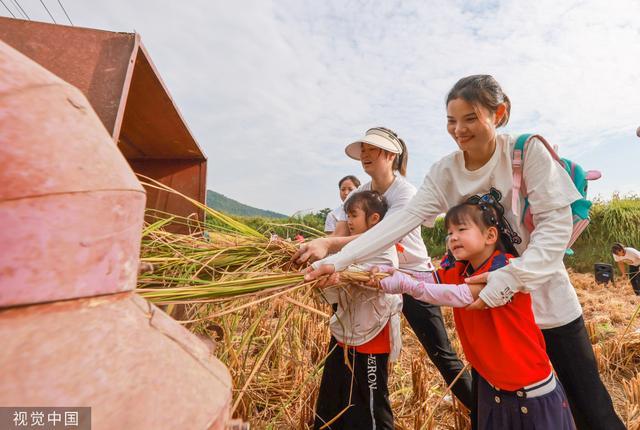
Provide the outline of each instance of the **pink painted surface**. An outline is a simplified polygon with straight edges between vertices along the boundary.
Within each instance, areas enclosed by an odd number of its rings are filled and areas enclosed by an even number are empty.
[[[0,201],[4,200],[70,192],[106,190],[116,190],[142,193],[143,189],[121,153],[113,143],[102,124],[82,93],[5,44],[0,44],[0,144],[0,160],[2,167],[0,171]]]
[[[4,251],[0,254],[0,307],[51,301],[118,292],[135,288],[145,197],[143,189],[83,95],[74,88],[6,45],[0,44],[0,179],[0,242]]]
[[[84,97],[78,91],[0,41],[0,239],[0,406],[88,406],[92,408],[92,429],[223,429],[228,417],[231,398],[231,381],[227,369],[212,355],[206,345],[157,308],[129,291],[135,288],[145,201],[145,192]]]
[[[144,194],[136,192],[103,191],[97,192],[65,193],[39,197],[5,201],[0,203],[0,225],[11,228],[0,228],[0,242],[3,250],[0,259],[0,302],[2,306],[51,301],[119,292],[135,289],[140,247],[141,217],[144,210]]]
[[[131,292],[113,295],[9,309],[0,312],[0,336],[3,352],[0,356],[0,405],[41,406],[91,406],[93,430],[109,429],[224,429],[231,400],[231,380],[227,369],[213,357],[202,342],[156,307]]]

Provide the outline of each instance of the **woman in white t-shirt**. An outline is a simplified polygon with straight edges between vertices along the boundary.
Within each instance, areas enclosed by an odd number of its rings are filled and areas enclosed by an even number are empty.
[[[446,102],[448,132],[460,148],[433,165],[416,195],[405,208],[388,216],[378,225],[344,247],[342,251],[314,264],[315,269],[305,276],[310,279],[344,269],[348,264],[378,252],[421,224],[431,228],[438,215],[471,197],[500,205],[512,229],[512,239],[521,257],[512,259],[509,265],[468,282],[486,282],[486,286],[469,310],[506,305],[516,291],[531,293],[535,318],[544,335],[549,357],[566,390],[578,429],[623,429],[624,425],[614,411],[611,399],[600,379],[594,355],[582,318],[582,310],[563,263],[564,251],[572,232],[571,203],[580,197],[567,173],[556,163],[541,142],[535,139],[525,147],[523,175],[535,228],[530,234],[524,227],[519,212],[511,207],[513,183],[512,153],[516,139],[508,135],[499,135],[496,129],[506,124],[509,118],[511,103],[494,78],[488,75],[474,75],[459,80],[449,93]]]
[[[350,193],[360,186],[361,183],[357,177],[352,175],[348,175],[339,180],[339,193],[341,202],[340,205],[330,212],[328,213],[325,221],[324,232],[331,235],[335,230],[338,215],[343,211],[343,203]]]
[[[400,212],[416,193],[416,188],[405,179],[408,155],[405,143],[391,130],[377,126],[367,131],[364,137],[348,145],[345,149],[346,154],[352,159],[360,161],[366,174],[370,176],[371,180],[361,185],[356,191],[372,190],[381,193],[385,198],[389,206],[386,216],[391,216],[395,213]],[[451,346],[444,324],[440,307],[420,301],[409,295],[404,295],[402,312],[432,361],[439,370],[447,384],[451,384],[460,373],[462,373],[452,388],[455,395],[468,407],[472,407],[471,378],[469,371],[461,372],[464,367]],[[431,273],[433,267],[422,238],[419,223],[389,243],[387,247],[395,244],[398,252],[399,267],[405,271],[409,271],[419,278],[421,273]],[[300,264],[315,256],[324,257],[328,253],[338,252],[343,246],[358,237],[349,235],[345,211],[339,211],[335,231],[331,236],[314,240],[302,246],[294,258]],[[367,260],[354,258],[353,265]]]

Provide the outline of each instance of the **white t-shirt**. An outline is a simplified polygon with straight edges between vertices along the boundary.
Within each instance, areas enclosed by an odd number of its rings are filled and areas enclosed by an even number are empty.
[[[421,235],[421,229],[418,225],[407,234],[403,236],[400,241],[393,241],[401,245],[396,247],[398,252],[399,268],[418,271],[426,271],[433,270],[431,260]],[[416,193],[416,188],[410,183],[400,174],[396,174],[395,179],[383,195],[387,201],[388,209],[385,218],[402,209],[413,198]],[[337,221],[347,221],[347,217],[342,205],[337,209],[336,216]],[[371,180],[350,193],[348,198],[355,192],[371,190]],[[357,263],[361,260],[357,259],[353,263]]]
[[[404,209],[384,218],[379,224],[343,248],[341,252],[313,264],[334,264],[336,270],[341,270],[359,258],[364,258],[385,248],[421,222],[430,228],[439,214],[475,195],[485,195],[493,190],[504,209],[505,217],[520,240],[516,247],[521,256],[510,260],[510,264],[489,274],[487,285],[479,295],[491,307],[506,304],[515,291],[531,292],[535,320],[541,328],[551,328],[564,325],[579,317],[582,311],[575,292],[569,280],[563,261],[564,252],[572,231],[570,204],[581,197],[565,170],[554,160],[541,142],[533,140],[525,149],[523,175],[528,193],[528,198],[536,227],[531,236],[521,223],[520,214],[514,216],[511,209],[512,175],[512,153],[516,138],[508,135],[498,135],[496,149],[490,160],[479,169],[472,171],[466,169],[462,151],[456,151],[433,165],[416,195]]]
[[[640,265],[640,251],[630,247],[625,247],[625,256],[620,256],[613,254],[613,257],[616,262],[622,262],[626,264],[636,266]]]
[[[325,221],[324,232],[331,233],[335,231],[336,227],[337,220],[337,216],[342,212],[343,213],[343,209],[342,204],[328,213]]]

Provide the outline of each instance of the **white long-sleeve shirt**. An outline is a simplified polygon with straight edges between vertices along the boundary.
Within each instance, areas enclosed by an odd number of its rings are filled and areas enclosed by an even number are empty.
[[[401,210],[388,215],[376,226],[343,248],[341,252],[315,263],[316,267],[322,264],[333,264],[337,270],[342,270],[348,265],[358,261],[363,261],[394,243],[421,223],[428,227],[432,227],[437,216],[474,195],[495,194],[504,209],[505,217],[521,241],[516,247],[521,256],[511,260],[509,265],[489,274],[487,285],[479,295],[491,308],[505,304],[516,291],[530,292],[537,324],[543,329],[565,325],[580,316],[582,311],[575,292],[569,280],[563,261],[564,252],[572,231],[572,222],[570,204],[581,197],[568,175],[551,156],[541,142],[531,142],[525,149],[523,174],[535,227],[531,236],[521,222],[520,215],[514,215],[511,210],[512,174],[512,153],[516,138],[508,135],[498,135],[496,143],[496,149],[490,160],[483,166],[473,171],[466,170],[462,151],[457,151],[447,156],[432,166],[416,196]]]

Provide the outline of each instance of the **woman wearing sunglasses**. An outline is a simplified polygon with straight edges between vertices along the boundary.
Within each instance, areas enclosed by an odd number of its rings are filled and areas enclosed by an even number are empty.
[[[372,179],[361,185],[356,191],[372,190],[378,192],[384,196],[389,206],[387,216],[399,211],[416,195],[416,188],[405,179],[408,155],[405,143],[395,132],[383,127],[368,129],[364,137],[348,145],[345,149],[347,156],[362,163],[363,170]],[[464,367],[451,347],[442,318],[440,307],[419,301],[408,295],[403,295],[403,313],[425,350],[448,384],[458,376]],[[421,278],[421,274],[431,274],[433,268],[418,225],[395,241],[399,260],[399,266],[403,271],[413,273],[414,277]],[[301,264],[307,261],[313,261],[328,254],[337,252],[356,237],[349,235],[346,215],[343,211],[337,215],[336,227],[332,236],[314,240],[302,247],[293,259]],[[464,405],[471,409],[472,401],[470,372],[464,371],[451,390]]]

